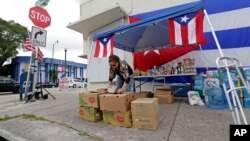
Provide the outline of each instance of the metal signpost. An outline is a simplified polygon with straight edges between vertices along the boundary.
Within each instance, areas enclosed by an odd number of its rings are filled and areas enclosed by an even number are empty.
[[[32,37],[30,37],[32,44],[36,45],[35,48],[36,48],[35,55],[33,63],[32,62],[33,57],[31,57],[30,65],[28,73],[26,77],[27,77],[25,85],[25,94],[28,92],[28,88],[30,77],[30,71],[32,66],[33,68],[33,78],[32,93],[31,98],[33,98],[33,97],[37,91],[34,90],[36,90],[38,75],[38,55],[39,47],[37,46],[46,47],[46,41],[47,31],[43,29],[51,25],[51,18],[47,11],[41,7],[40,7],[40,4],[46,6],[49,1],[50,0],[40,0],[36,2],[36,5],[39,5],[39,6],[37,6],[30,8],[29,13],[29,17],[34,24],[35,25],[39,27],[32,26]],[[42,85],[40,81],[40,83],[41,91],[43,86]],[[29,100],[27,95],[24,95],[27,97],[27,103]],[[55,99],[50,93],[47,94],[49,94]],[[42,95],[42,90],[41,93]]]

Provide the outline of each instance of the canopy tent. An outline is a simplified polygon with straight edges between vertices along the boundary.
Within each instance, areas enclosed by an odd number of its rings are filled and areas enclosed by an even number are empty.
[[[204,43],[203,28],[203,12],[200,12],[202,8],[202,2],[198,1],[174,7],[164,11],[163,12],[129,25],[128,25],[112,30],[94,35],[93,39],[102,41],[114,35],[114,47],[130,52],[134,52],[134,68],[142,71],[146,71],[156,66],[160,66],[179,57],[188,53],[198,48],[198,44]],[[195,38],[195,41],[191,43],[184,43],[178,44],[172,43],[173,33],[174,28],[171,24],[170,19],[177,23],[180,28],[184,22],[186,27],[191,28],[189,29],[196,28],[190,33],[194,33],[186,36],[191,36],[191,38]],[[155,50],[157,54],[150,52],[143,52],[149,50]],[[184,16],[187,16],[186,21],[182,21]],[[201,29],[198,34],[194,31],[199,29]],[[148,63],[141,63],[141,59]],[[198,19],[200,19],[198,23]]]
[[[113,35],[115,36],[114,45],[117,48],[119,48],[126,51],[133,52],[137,52],[141,51],[158,49],[164,47],[174,47],[177,45],[171,45],[169,42],[169,31],[167,19],[168,19],[180,16],[185,14],[190,13],[196,12],[202,9],[202,5],[201,1],[196,1],[198,2],[194,2],[183,5],[175,8],[176,9],[171,9],[155,16],[146,19],[141,21],[112,30],[94,35],[93,40],[95,40],[107,37]],[[163,38],[158,38],[161,37]]]
[[[123,50],[131,52],[137,52],[149,50],[156,50],[162,47],[172,47],[177,45],[171,45],[168,36],[169,31],[168,26],[166,20],[172,18],[177,17],[182,15],[196,12],[202,9],[202,3],[199,1],[197,2],[190,3],[174,9],[169,10],[169,11],[146,19],[133,24],[121,27],[113,30],[98,34],[94,35],[93,40],[102,40],[106,38],[114,35],[114,46]],[[239,99],[237,93],[234,91],[231,92],[234,103],[234,109],[232,109],[231,102],[229,97],[229,93],[225,87],[225,84],[223,84],[223,88],[226,95],[227,99],[235,124],[241,124],[241,123],[238,111],[238,108],[244,121],[244,124],[248,124],[247,123],[244,113],[240,104],[235,103],[235,99],[239,103]],[[214,30],[207,13],[205,9],[203,9],[205,15],[213,36],[215,42],[221,57],[224,57],[224,53],[223,53]],[[232,80],[227,61],[224,61],[230,86],[230,89],[234,90],[235,88]],[[93,44],[92,45],[90,54],[92,54]],[[187,43],[183,45],[188,45]],[[90,58],[87,63],[89,63]],[[87,76],[88,68],[86,74]]]

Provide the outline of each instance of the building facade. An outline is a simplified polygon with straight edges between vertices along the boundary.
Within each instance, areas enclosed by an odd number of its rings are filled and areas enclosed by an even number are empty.
[[[52,80],[50,77],[50,70],[55,69],[58,75],[58,79],[60,79],[61,76],[65,74],[65,70],[66,72],[66,76],[69,77],[74,78],[83,79],[85,75],[87,65],[70,61],[66,61],[66,68],[65,65],[65,60],[54,59],[48,58],[43,58],[43,59],[40,65],[40,62],[38,68],[39,73],[38,77],[40,78],[37,80],[45,83],[52,82]],[[30,57],[24,56],[19,56],[12,59],[12,70],[11,77],[15,80],[19,82],[20,80],[20,76],[23,72],[28,71],[30,61]]]

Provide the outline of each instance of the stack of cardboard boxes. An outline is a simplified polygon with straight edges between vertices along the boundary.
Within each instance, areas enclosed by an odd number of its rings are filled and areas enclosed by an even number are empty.
[[[102,120],[102,118],[105,123],[109,124],[122,127],[132,127],[152,130],[156,130],[159,124],[160,119],[159,118],[159,107],[157,98],[146,98],[153,95],[149,92],[144,92],[133,94],[134,93],[120,94],[109,94],[105,91],[100,91],[95,92],[79,93],[79,105],[80,103],[79,112],[79,116],[83,119],[88,121],[95,122]],[[133,122],[131,121],[133,116]]]
[[[105,95],[100,95],[100,107],[103,113],[103,121],[106,123],[117,126],[126,127],[132,127],[131,107],[131,101],[134,99],[133,94],[103,94]]]
[[[151,130],[156,130],[158,127],[160,120],[159,108],[158,99],[156,98],[138,98],[138,99],[133,101],[131,104],[133,124],[133,127],[138,128],[146,129]]]
[[[79,96],[79,114],[80,118],[81,118],[88,121],[95,122],[102,120],[102,113],[100,109],[100,107],[99,96],[106,93],[105,91],[98,91],[96,92],[80,93]]]

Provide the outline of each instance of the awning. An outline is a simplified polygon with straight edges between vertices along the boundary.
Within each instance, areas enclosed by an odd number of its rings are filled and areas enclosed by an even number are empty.
[[[170,9],[167,11],[158,15],[148,18],[138,22],[128,25],[112,30],[94,35],[93,40],[110,36],[114,34],[115,35],[115,39],[114,43],[115,47],[131,52],[136,52],[141,51],[158,49],[162,47],[167,47],[169,46],[169,42],[166,37],[170,36],[168,35],[169,31],[167,24],[167,19],[180,16],[185,14],[194,12],[198,11],[202,9],[202,2],[200,1],[196,1],[198,2],[194,2],[179,6],[173,9]]]
[[[84,37],[87,37],[89,34],[90,33],[102,27],[119,19],[126,15],[127,15],[118,5],[107,10],[104,11],[106,12],[102,12],[94,16],[89,17],[91,18],[82,19],[68,25],[67,27],[78,32],[83,34]]]

